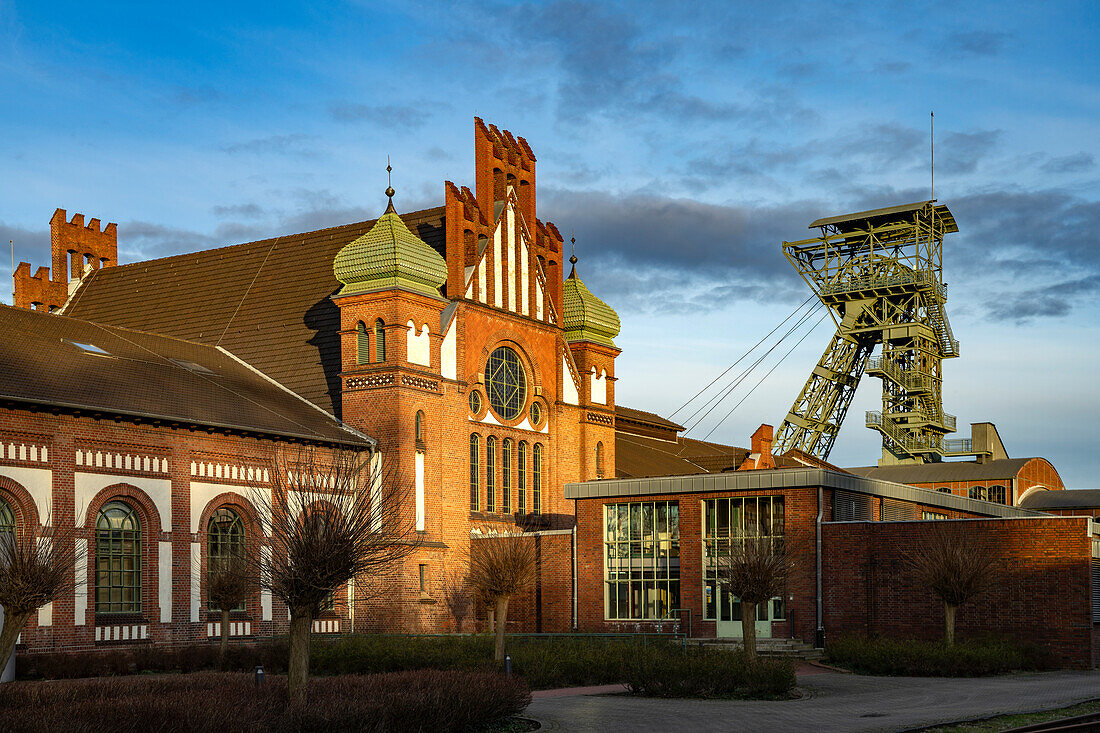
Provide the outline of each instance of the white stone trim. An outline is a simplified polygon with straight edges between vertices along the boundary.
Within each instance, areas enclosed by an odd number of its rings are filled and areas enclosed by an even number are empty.
[[[229,622],[229,637],[240,636],[251,636],[252,632],[250,622]],[[207,637],[221,637],[221,622],[207,622]]]
[[[151,498],[158,512],[162,531],[172,531],[171,490],[171,479],[166,479],[97,473],[75,472],[74,477],[76,527],[85,527],[87,510],[93,498],[106,487],[116,484],[126,484],[142,490]]]
[[[131,641],[144,640],[148,638],[148,625],[120,625],[116,626],[96,626],[95,633],[95,642],[122,641]]]
[[[206,507],[218,496],[224,494],[231,494],[243,500],[248,499],[241,491],[242,487],[233,485],[198,482],[192,481],[190,485],[190,525],[192,533],[199,533],[202,514]]]
[[[201,544],[197,542],[192,542],[190,549],[190,619],[193,624],[199,621],[201,598]]]
[[[272,595],[270,590],[266,588],[261,588],[261,617],[263,621],[272,621]],[[261,577],[267,572],[271,562],[272,551],[270,546],[261,546]]]
[[[158,598],[160,609],[160,623],[171,623],[172,616],[172,543],[161,541],[159,545],[158,572]]]
[[[450,324],[442,342],[440,363],[441,367],[441,375],[444,379],[457,380],[457,328],[456,326],[457,318],[453,318]]]
[[[423,452],[417,451],[414,458],[415,472],[415,531],[424,531],[426,524],[425,508],[424,461],[425,457]]]
[[[312,628],[312,633],[339,633],[340,629],[340,619],[318,619],[313,621]]]
[[[44,468],[36,468],[16,466],[0,465],[0,475],[10,479],[23,487],[31,497],[35,504],[39,517],[39,521],[44,523],[51,517],[52,497],[52,470]]]
[[[74,601],[74,625],[83,627],[86,623],[86,613],[88,605],[87,568],[88,559],[87,552],[87,540],[79,537],[76,541]]]

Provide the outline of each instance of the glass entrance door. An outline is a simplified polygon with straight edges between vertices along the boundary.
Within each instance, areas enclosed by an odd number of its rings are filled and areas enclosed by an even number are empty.
[[[742,608],[738,599],[721,586],[717,588],[719,594],[717,607],[719,611],[717,622],[716,636],[722,638],[743,638]],[[771,613],[773,605],[772,600],[757,605],[757,609],[755,628],[757,638],[770,638],[772,634]]]

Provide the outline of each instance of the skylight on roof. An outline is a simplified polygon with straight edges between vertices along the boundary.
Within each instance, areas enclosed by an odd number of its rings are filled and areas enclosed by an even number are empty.
[[[215,374],[215,372],[203,365],[194,362],[181,359],[170,358],[170,361],[181,367],[193,372],[204,374]]]
[[[76,347],[88,353],[100,355],[110,356],[110,353],[103,349],[93,344],[74,341],[67,341],[65,342]]]

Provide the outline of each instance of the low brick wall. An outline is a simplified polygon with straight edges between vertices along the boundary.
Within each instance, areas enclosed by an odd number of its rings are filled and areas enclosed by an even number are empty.
[[[1086,519],[1072,517],[965,520],[968,532],[981,536],[997,556],[1000,580],[994,589],[957,610],[956,633],[959,640],[991,633],[1036,642],[1049,648],[1065,667],[1092,668],[1097,660],[1091,616],[1090,547]],[[915,571],[905,560],[904,553],[934,524],[929,522],[843,522],[823,524],[823,568],[824,624],[827,637],[845,634],[926,639],[942,639],[944,619],[942,601],[918,581]]]

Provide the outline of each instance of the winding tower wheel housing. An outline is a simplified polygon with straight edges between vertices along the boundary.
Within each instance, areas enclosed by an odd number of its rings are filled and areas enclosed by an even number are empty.
[[[945,234],[959,231],[948,207],[932,200],[816,220],[809,228],[821,230],[819,237],[783,244],[784,254],[829,311],[837,330],[776,435],[777,452],[797,449],[826,460],[863,373],[882,379],[882,410],[867,412],[866,425],[882,434],[883,464],[939,461],[944,455],[961,454],[943,436],[956,430],[956,417],[943,412],[941,360],[959,356],[958,342],[954,339],[945,309],[946,287],[942,281],[942,243]],[[876,346],[881,345],[881,355],[871,358]]]

